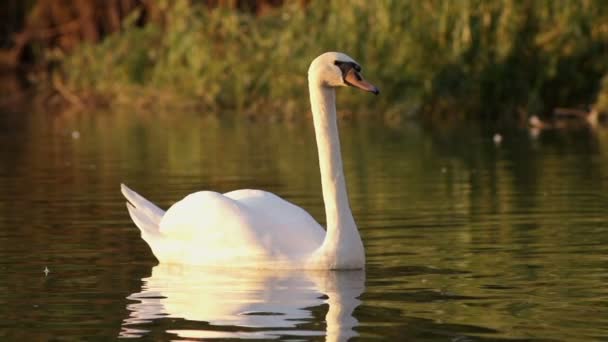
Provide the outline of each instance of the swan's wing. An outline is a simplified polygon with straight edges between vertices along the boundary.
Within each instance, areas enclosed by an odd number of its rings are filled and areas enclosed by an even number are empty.
[[[121,184],[121,192],[128,201],[127,206],[130,215],[133,221],[142,232],[145,235],[153,236],[159,234],[159,229],[161,220],[165,213],[164,211],[152,203],[123,184]]]
[[[160,243],[158,248],[152,247],[155,254],[161,261],[203,265],[222,266],[229,264],[246,264],[257,265],[259,260],[267,260],[274,252],[274,248],[269,248],[265,242],[260,240],[260,232],[263,228],[258,219],[258,215],[249,211],[236,201],[216,192],[208,191],[201,191],[189,195],[172,205],[163,217],[160,223],[160,233],[163,239],[157,239]]]
[[[258,233],[264,235],[263,240],[272,239],[277,243],[278,238],[286,250],[293,250],[316,248],[322,243],[325,236],[325,231],[309,213],[303,209],[269,192],[258,190],[244,189],[233,191],[223,195],[234,200],[251,212],[255,213],[256,221],[264,226],[260,228]]]
[[[247,265],[258,266],[269,262],[282,263],[300,262],[321,245],[325,236],[325,231],[306,211],[270,193],[254,190],[242,190],[224,194],[208,191],[196,192],[175,203],[165,212],[139,195],[123,185],[122,192],[129,201],[127,205],[132,219],[142,232],[142,236],[150,246],[154,254],[162,262],[223,266],[230,265]]]

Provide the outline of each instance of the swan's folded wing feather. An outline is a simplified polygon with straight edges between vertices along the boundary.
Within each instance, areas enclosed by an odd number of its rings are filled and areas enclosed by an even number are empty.
[[[251,212],[258,227],[255,232],[261,241],[267,241],[267,247],[287,254],[308,252],[317,248],[321,245],[325,236],[325,231],[310,214],[303,209],[287,201],[272,193],[260,190],[242,189],[223,194],[234,200]]]
[[[131,218],[136,225],[140,229],[145,240],[147,241],[151,238],[156,238],[162,236],[159,230],[158,224],[152,221],[149,216],[145,215],[144,211],[140,210],[131,204],[132,203],[127,202],[126,205]]]
[[[123,184],[121,184],[121,191],[124,196],[136,209],[139,213],[140,216],[146,216],[148,221],[154,225],[159,226],[161,220],[165,213],[165,212],[154,204],[143,197]]]

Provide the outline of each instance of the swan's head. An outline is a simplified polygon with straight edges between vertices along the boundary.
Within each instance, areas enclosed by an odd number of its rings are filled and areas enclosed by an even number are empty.
[[[309,82],[323,86],[335,88],[335,87],[348,86],[355,87],[375,94],[379,94],[378,88],[368,82],[362,77],[360,64],[347,55],[339,52],[327,52],[314,59],[309,68],[308,73]]]

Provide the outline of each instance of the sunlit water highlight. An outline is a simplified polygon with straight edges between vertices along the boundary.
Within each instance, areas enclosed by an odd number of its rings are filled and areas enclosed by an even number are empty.
[[[122,181],[165,208],[190,192],[202,189],[228,191],[239,188],[259,188],[272,191],[310,211],[320,222],[324,220],[314,138],[311,123],[278,124],[222,119],[193,114],[136,115],[132,113],[65,115],[3,113],[0,117],[0,325],[0,340],[75,340],[141,337],[160,340],[224,338],[341,340],[348,337],[427,341],[526,340],[594,341],[608,339],[608,196],[608,131],[542,132],[536,139],[524,130],[503,130],[501,144],[493,143],[494,130],[471,126],[433,131],[412,123],[391,127],[363,122],[341,123],[342,145],[351,204],[367,250],[368,263],[366,273],[329,273],[222,271],[156,266],[156,261],[130,221],[118,188]]]

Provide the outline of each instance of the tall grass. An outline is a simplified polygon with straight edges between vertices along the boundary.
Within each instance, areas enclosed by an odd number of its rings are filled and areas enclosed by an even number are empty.
[[[602,77],[608,73],[608,3],[603,1],[550,1],[481,0],[381,1],[349,0],[313,1],[304,9],[295,2],[289,2],[274,14],[258,17],[223,8],[211,10],[185,0],[163,2],[166,15],[162,24],[152,24],[139,28],[126,22],[124,31],[94,46],[84,46],[63,61],[61,68],[73,90],[105,96],[114,103],[161,103],[203,106],[212,109],[235,108],[263,113],[274,112],[292,112],[306,107],[306,70],[312,58],[327,50],[344,51],[362,63],[366,77],[381,88],[382,96],[375,98],[356,92],[340,92],[340,101],[360,112],[405,115],[412,113],[433,116],[468,117],[516,117],[524,113],[542,114],[558,106],[590,106],[598,99]]]

